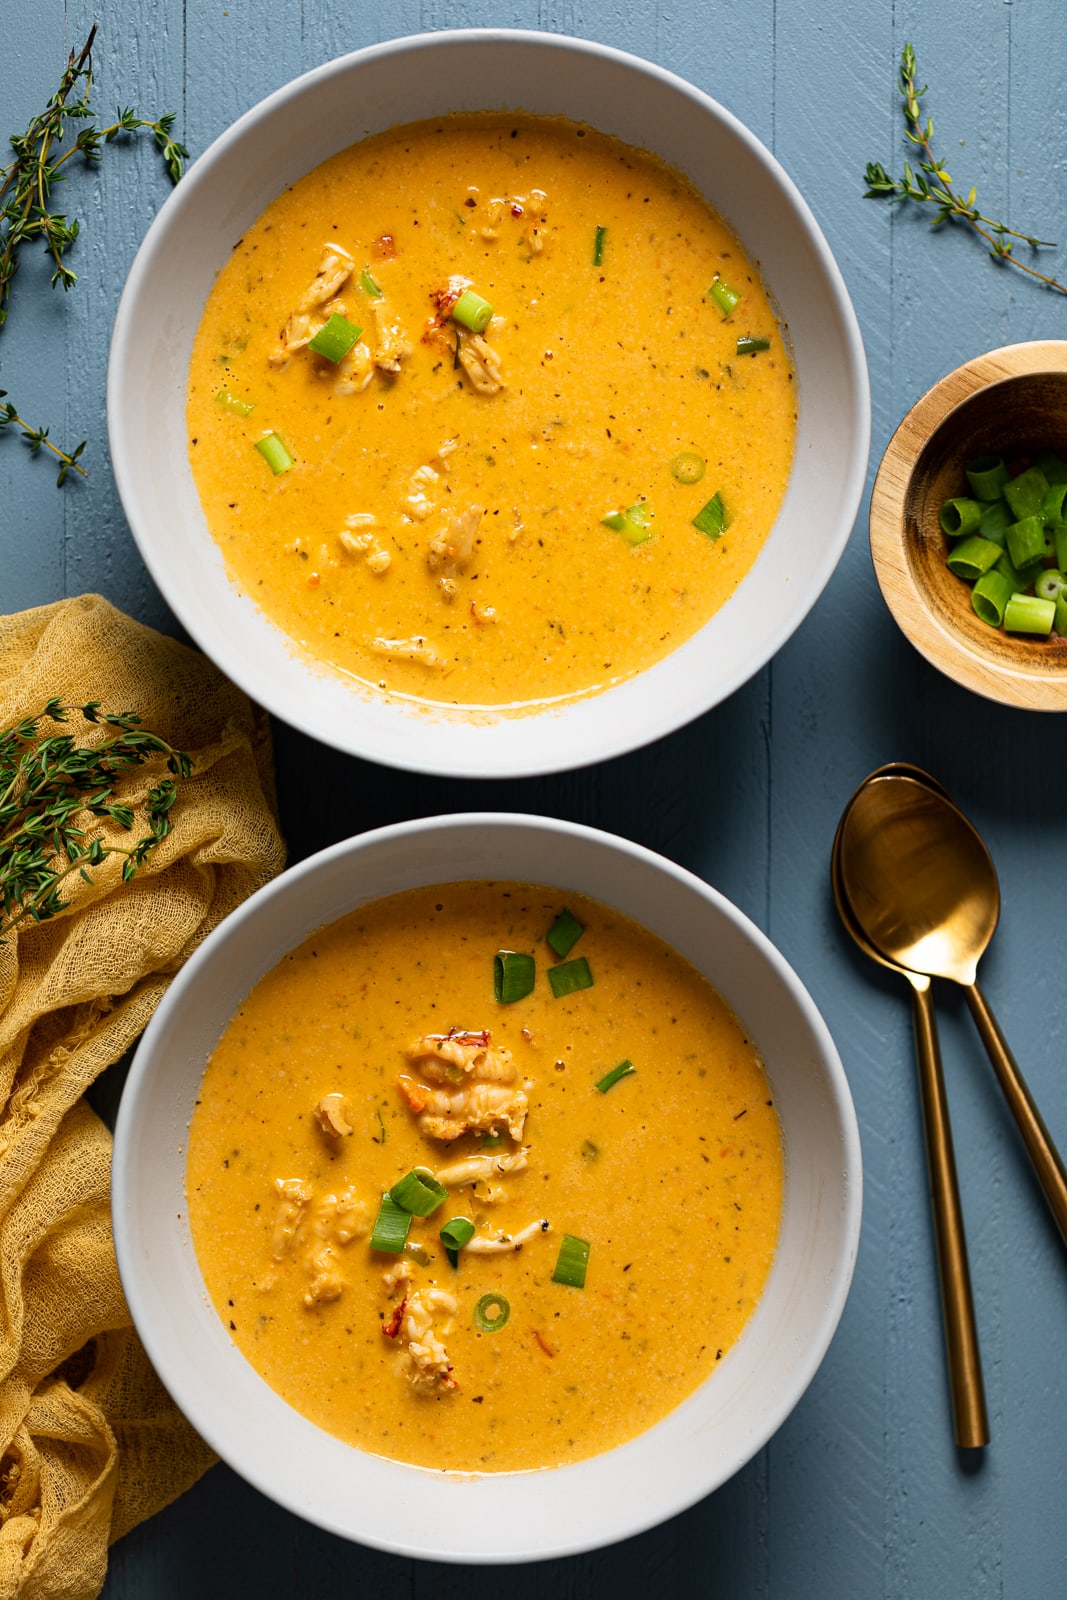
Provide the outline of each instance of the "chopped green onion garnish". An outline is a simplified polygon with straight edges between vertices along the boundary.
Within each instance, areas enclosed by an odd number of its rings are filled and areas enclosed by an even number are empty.
[[[452,309],[451,318],[475,333],[481,333],[488,326],[493,314],[493,306],[470,288],[461,293]]]
[[[386,1192],[382,1199],[369,1243],[371,1250],[400,1254],[404,1249],[411,1222],[411,1214],[395,1202],[390,1194]]]
[[[696,484],[705,475],[706,465],[704,458],[694,451],[683,451],[674,457],[670,464],[670,471],[675,480],[684,485]]]
[[[468,1218],[461,1216],[456,1216],[443,1225],[440,1231],[440,1238],[445,1247],[455,1250],[463,1248],[475,1234],[474,1224]]]
[[[1033,466],[1006,482],[1001,493],[1012,509],[1017,521],[1035,515],[1040,512],[1049,481],[1039,467]]]
[[[309,350],[335,364],[341,361],[349,352],[361,335],[362,329],[337,313],[333,313],[310,340],[308,346]]]
[[[591,987],[594,981],[586,957],[579,957],[548,969],[548,978],[555,998],[562,998],[576,991]]]
[[[1054,452],[1044,449],[1037,452],[1036,464],[1044,474],[1049,484],[1067,483],[1067,463]]]
[[[225,389],[220,389],[216,395],[217,402],[228,410],[239,416],[246,417],[254,410],[254,403],[244,400]]]
[[[742,298],[741,294],[717,275],[707,292],[720,310],[724,318],[729,316]]]
[[[736,345],[736,352],[737,356],[753,355],[767,351],[770,347],[770,340],[762,336],[742,335],[737,338]]]
[[[972,495],[979,501],[992,502],[997,500],[1010,476],[1002,458],[998,456],[984,456],[975,459],[964,469]]]
[[[1044,520],[1038,513],[1020,518],[1007,529],[1006,538],[1007,550],[1013,565],[1019,570],[1024,569],[1033,562],[1042,561],[1046,552]]]
[[[595,233],[594,246],[592,260],[594,266],[602,266],[604,246],[607,229],[605,226],[598,226]]]
[[[360,273],[359,283],[363,292],[374,298],[379,298],[383,296],[383,291],[368,269],[364,268]]]
[[[626,1059],[621,1062],[596,1083],[595,1087],[600,1093],[605,1093],[613,1087],[621,1078],[633,1074],[636,1070],[630,1060]]]
[[[546,941],[558,957],[565,958],[569,953],[584,931],[583,926],[566,907],[557,917],[546,935]]]
[[[389,1196],[396,1204],[411,1215],[426,1217],[439,1207],[447,1197],[448,1191],[440,1184],[429,1170],[424,1168],[414,1168],[389,1189]]]
[[[1002,499],[985,505],[977,530],[982,537],[1004,546],[1006,542],[1006,530],[1015,520],[1007,504]]]
[[[724,506],[720,493],[716,492],[692,520],[692,525],[711,539],[718,539],[729,525],[731,519]]]
[[[503,950],[497,952],[493,959],[494,981],[494,995],[498,1003],[509,1004],[524,998],[533,991],[535,980],[535,959],[531,954]]]
[[[508,1301],[503,1295],[496,1293],[488,1293],[479,1300],[474,1308],[472,1321],[479,1332],[497,1332],[506,1324],[510,1315],[510,1306]]]
[[[560,1247],[555,1268],[552,1277],[554,1282],[576,1288],[584,1288],[590,1248],[590,1242],[569,1234],[564,1234]]]
[[[1054,601],[1023,594],[1013,594],[1005,607],[1003,624],[1006,631],[1045,636],[1051,634],[1056,608]]]
[[[1057,600],[1060,594],[1067,591],[1067,576],[1062,570],[1055,568],[1043,568],[1036,580],[1034,586],[1036,595],[1040,598],[1047,600]]]
[[[1041,512],[1047,522],[1056,525],[1062,525],[1067,518],[1067,507],[1065,503],[1067,499],[1067,483],[1051,483],[1042,500]]]
[[[948,537],[959,538],[973,533],[978,529],[984,510],[983,506],[978,500],[965,497],[954,497],[944,501],[939,510],[939,519],[941,527]]]
[[[484,1150],[496,1149],[501,1147],[503,1143],[503,1137],[499,1134],[485,1134],[480,1141],[480,1148]]]
[[[262,454],[273,474],[278,475],[290,470],[294,463],[294,459],[280,437],[275,432],[271,432],[255,442],[255,448]]]
[[[638,502],[624,510],[614,510],[606,514],[601,520],[602,524],[621,534],[633,546],[639,545],[652,537],[650,523],[654,514],[644,502]]]
[[[946,563],[950,571],[969,582],[973,582],[997,565],[1003,553],[996,543],[984,539],[975,533],[957,543],[947,558]]]
[[[974,584],[972,590],[972,609],[981,620],[992,626],[999,627],[1002,623],[1007,602],[1015,591],[1012,581],[1002,572],[996,568],[981,575]]]

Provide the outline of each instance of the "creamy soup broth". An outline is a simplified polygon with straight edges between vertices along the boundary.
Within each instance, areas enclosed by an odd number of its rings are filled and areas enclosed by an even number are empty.
[[[192,354],[188,403],[189,456],[202,503],[233,580],[306,655],[372,688],[445,705],[523,707],[590,694],[640,671],[684,641],[731,595],[759,552],[782,501],[795,443],[794,373],[756,263],[686,180],[654,157],[563,119],[488,113],[399,127],[343,151],[284,192],[237,244],[210,294]],[[334,313],[363,331],[339,364],[314,353],[307,343]],[[451,319],[456,295],[468,286],[492,306],[492,319],[480,335]],[[697,530],[692,519],[718,493],[729,523],[719,538]],[[275,475],[255,444],[274,433],[293,463]],[[741,296],[728,316],[708,292],[718,282]],[[638,517],[620,533],[602,520],[636,507]],[[767,340],[766,350],[738,355],[738,339]]]
[[[238,1348],[279,1395],[317,1424],[359,1448],[428,1468],[481,1473],[554,1466],[607,1450],[664,1416],[715,1371],[759,1300],[774,1254],[782,1197],[782,1145],[768,1081],[742,1026],[702,977],[670,948],[612,910],[569,895],[566,904],[585,929],[567,960],[585,956],[593,985],[556,999],[547,972],[559,963],[544,939],[564,901],[556,893],[523,885],[464,883],[418,890],[371,904],[313,936],[260,982],[227,1029],[208,1064],[190,1130],[186,1184],[194,1246],[212,1300]],[[416,1167],[436,1174],[448,1197],[430,1217],[413,1219],[402,1255],[370,1248],[381,1195]],[[536,977],[529,996],[505,1005],[494,998],[493,955],[502,948],[535,955]],[[585,1287],[552,1281],[565,1234],[589,1243]],[[457,1217],[473,1223],[475,1238],[451,1263],[439,1238],[442,1225]],[[477,1309],[487,1294],[505,1297],[508,1321],[485,1331]],[[634,1068],[603,1093],[595,1085],[626,1059]]]

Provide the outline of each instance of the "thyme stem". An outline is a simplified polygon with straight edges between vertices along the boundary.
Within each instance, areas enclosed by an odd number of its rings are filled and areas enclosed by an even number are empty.
[[[864,173],[867,186],[864,198],[887,199],[891,204],[908,201],[937,207],[930,226],[936,227],[948,220],[958,220],[969,226],[988,245],[990,256],[997,262],[1010,264],[1056,293],[1067,295],[1067,286],[1015,256],[1014,241],[1025,243],[1033,249],[1050,248],[1052,243],[1014,229],[985,215],[978,209],[976,191],[973,186],[965,197],[956,192],[950,173],[933,152],[934,124],[930,116],[923,120],[921,102],[927,91],[926,85],[919,89],[915,52],[910,42],[903,46],[898,79],[906,127],[906,137],[921,153],[918,172],[905,160],[903,178],[893,179],[880,163],[868,163]]]
[[[131,108],[118,109],[114,123],[98,127],[89,102],[93,79],[92,50],[97,31],[95,24],[80,51],[72,50],[59,85],[42,112],[33,118],[24,134],[9,137],[14,159],[0,170],[0,330],[7,320],[11,295],[22,246],[40,239],[53,265],[51,283],[69,290],[78,279],[65,257],[79,235],[79,220],[50,209],[52,185],[65,180],[67,163],[78,154],[90,165],[100,161],[103,147],[123,134],[143,129],[151,132],[173,183],[179,180],[187,149],[172,137],[174,112],[152,119],[139,118]],[[47,428],[32,428],[9,399],[0,406],[0,431],[13,425],[35,455],[44,447],[60,461],[57,484],[61,485],[72,468],[85,478],[85,468],[79,464],[85,441],[69,452],[49,440]],[[56,154],[70,123],[80,124],[73,140],[63,152]],[[0,401],[6,400],[6,392],[0,389]]]

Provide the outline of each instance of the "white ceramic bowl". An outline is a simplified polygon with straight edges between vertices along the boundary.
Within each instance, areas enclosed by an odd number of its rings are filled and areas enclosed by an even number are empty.
[[[229,676],[269,710],[337,748],[401,768],[479,776],[519,776],[571,768],[624,753],[682,725],[728,696],[762,667],[800,624],[826,584],[848,540],[863,488],[869,444],[869,393],[860,333],[841,275],[805,202],[775,159],[728,111],[678,77],[606,46],[544,34],[488,30],[419,35],[360,51],[305,74],[246,113],[197,160],[157,215],[134,262],[117,314],[109,369],[108,408],[112,460],[125,512],[148,569],[186,630]],[[653,151],[688,174],[757,260],[786,325],[798,376],[799,428],[795,462],[782,510],[762,553],[735,595],[695,636],[655,667],[604,694],[532,715],[431,714],[395,698],[363,692],[299,659],[282,635],[227,579],[219,549],[209,536],[187,460],[184,408],[190,348],[209,291],[235,240],[282,189],[338,150],[391,125],[462,109],[516,109],[567,115]]]
[[[723,1483],[765,1444],[800,1399],[824,1356],[846,1300],[861,1230],[861,1156],[854,1109],[835,1047],[808,994],[775,948],[738,910],[702,881],[641,847],[587,828],[540,818],[489,813],[435,818],[393,826],[343,842],[292,868],[226,919],[176,977],[139,1046],[123,1097],[113,1151],[113,1213],[119,1265],[133,1321],[161,1378],[189,1420],[236,1471],[289,1510],[338,1534],[400,1554],[471,1563],[510,1562],[560,1556],[623,1539],[678,1513]],[[468,1479],[409,1467],[350,1448],[289,1408],[246,1363],[207,1297],[185,1221],[184,1167],[187,1132],[205,1061],[232,1015],[259,978],[316,929],[368,900],[429,883],[496,877],[574,890],[613,906],[661,936],[704,973],[745,1024],[767,1067],[784,1138],[786,1175],[779,1245],[765,1293],[740,1338],[706,1382],[671,1414],[630,1443],[577,1464],[540,1472]]]

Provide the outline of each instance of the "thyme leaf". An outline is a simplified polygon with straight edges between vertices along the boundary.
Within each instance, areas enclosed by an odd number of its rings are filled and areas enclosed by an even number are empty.
[[[89,102],[93,79],[92,50],[97,31],[95,24],[80,51],[72,51],[58,88],[23,134],[9,136],[13,159],[0,170],[0,330],[5,324],[22,247],[40,242],[52,264],[51,284],[69,290],[78,279],[66,258],[80,231],[78,220],[52,208],[52,188],[67,177],[67,163],[79,156],[90,166],[99,162],[103,147],[122,135],[150,130],[172,182],[178,182],[188,150],[173,137],[174,112],[152,119],[141,118],[130,108],[119,108],[111,125],[99,126]],[[0,431],[12,425],[35,454],[45,447],[59,462],[57,484],[61,486],[72,469],[83,477],[87,476],[80,460],[85,441],[69,452],[49,439],[47,428],[28,425],[10,400],[0,406]]]
[[[122,858],[122,881],[130,881],[171,829],[171,813],[180,781],[192,772],[191,757],[144,727],[135,712],[107,713],[96,700],[79,706],[52,699],[37,713],[0,732],[0,943],[25,920],[38,923],[52,918],[71,904],[62,894],[63,881],[75,874],[91,884],[92,871],[113,856]],[[120,795],[122,776],[161,755],[169,775],[149,789],[143,803],[143,834],[127,846],[118,835],[134,832],[139,815]],[[81,740],[69,732],[47,734],[46,724],[67,725],[73,713],[83,722]]]
[[[868,163],[865,170],[865,198],[888,200],[892,204],[908,201],[933,207],[932,228],[953,220],[966,224],[984,241],[994,262],[1013,266],[1057,293],[1067,295],[1067,286],[1014,255],[1015,242],[1024,243],[1033,249],[1050,248],[1052,243],[1014,229],[985,215],[978,209],[976,188],[971,187],[965,197],[958,192],[944,162],[934,155],[934,122],[931,116],[924,117],[921,102],[927,91],[926,84],[919,89],[915,51],[909,42],[902,49],[898,80],[902,100],[906,138],[919,152],[918,171],[907,161],[903,162],[903,177],[894,179],[881,163]]]

